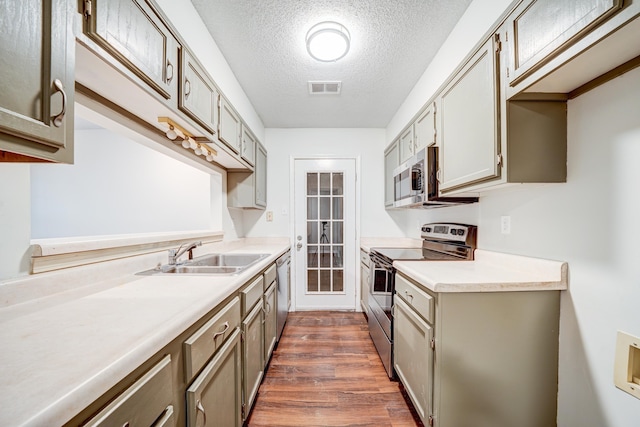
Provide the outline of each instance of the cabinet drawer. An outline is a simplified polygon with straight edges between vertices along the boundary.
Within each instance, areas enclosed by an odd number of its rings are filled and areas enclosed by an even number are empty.
[[[236,297],[222,309],[210,320],[184,342],[185,372],[186,382],[189,382],[200,370],[214,353],[223,345],[225,341],[239,325],[241,320],[240,313],[240,298]]]
[[[164,419],[171,406],[172,390],[171,357],[167,355],[131,386],[122,393],[111,403],[84,425],[87,426],[120,426],[127,425],[131,427],[142,426],[151,426],[160,418]],[[164,425],[174,425],[165,423]]]
[[[362,263],[368,268],[370,264],[370,262],[369,253],[363,250],[360,251],[360,255],[361,263]]]
[[[265,280],[264,285],[265,291],[276,279],[276,266],[277,265],[273,264],[264,272],[264,278]]]
[[[241,291],[242,317],[244,318],[251,309],[255,304],[255,303],[261,299],[264,292],[263,284],[264,280],[263,276],[261,275],[252,282],[251,284]]]
[[[411,283],[401,275],[396,274],[395,283],[395,292],[404,300],[416,311],[429,322],[433,324],[434,316],[434,297],[423,291]]]

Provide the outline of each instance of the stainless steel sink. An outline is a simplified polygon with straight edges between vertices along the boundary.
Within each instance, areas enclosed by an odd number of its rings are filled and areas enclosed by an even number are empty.
[[[231,253],[229,254],[209,254],[175,265],[165,265],[159,266],[154,269],[145,271],[138,273],[140,275],[162,275],[166,274],[191,275],[232,275],[240,273],[262,259],[270,254],[255,254]]]
[[[184,265],[191,266],[202,266],[225,267],[247,267],[268,256],[268,254],[255,254],[233,253],[227,254],[210,254],[202,256],[186,262]]]
[[[202,266],[180,265],[177,266],[171,266],[163,271],[162,273],[169,274],[236,274],[241,271],[247,267],[232,267],[210,266]]]

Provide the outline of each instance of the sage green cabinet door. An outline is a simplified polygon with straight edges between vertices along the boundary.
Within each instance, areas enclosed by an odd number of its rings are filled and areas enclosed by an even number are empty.
[[[385,196],[384,203],[386,207],[393,206],[394,198],[394,181],[393,172],[395,168],[399,166],[400,162],[399,151],[399,143],[397,139],[385,152],[384,159],[384,198]]]
[[[210,132],[215,133],[218,126],[218,116],[217,112],[218,92],[213,82],[187,49],[183,48],[182,50],[180,71],[181,71],[179,104],[179,108],[187,114]]]
[[[0,57],[3,61],[0,83],[0,150],[43,159],[73,163],[73,113],[75,38],[73,32],[73,4],[66,0],[3,0],[0,13]]]
[[[229,102],[221,94],[219,102],[219,107],[218,138],[231,148],[235,153],[239,153],[241,149],[241,123],[240,116],[235,111]]]
[[[243,338],[242,353],[243,361],[242,365],[243,375],[243,420],[246,419],[256,397],[264,372],[264,342],[263,319],[263,308],[262,299],[255,306],[242,322],[242,334]]]
[[[435,143],[435,103],[431,103],[427,107],[419,116],[414,123],[414,152],[416,153],[425,148]]]
[[[256,139],[248,128],[243,124],[242,127],[242,138],[241,145],[242,143],[241,157],[251,164],[251,165],[255,165],[256,155]]]
[[[507,22],[510,46],[509,83],[513,86],[545,63],[561,50],[566,48],[573,42],[608,18],[622,7],[623,0],[534,0],[523,2],[510,16]]]
[[[254,174],[255,174],[255,204],[260,207],[266,207],[267,203],[267,153],[264,147],[260,143],[256,143],[256,162]]]
[[[264,355],[265,367],[268,362],[272,354],[276,344],[276,317],[277,315],[276,282],[274,281],[264,295],[264,334],[265,342],[264,340],[265,357]]]
[[[441,167],[440,191],[445,191],[500,177],[500,170],[498,156],[500,148],[499,115],[499,86],[497,82],[497,55],[494,38],[491,37],[457,74],[441,93],[438,99],[438,131],[440,139]]]
[[[161,19],[146,0],[92,0],[89,14],[85,11],[88,20],[85,24],[85,32],[89,37],[163,97],[169,100],[176,92],[178,53],[178,43]]]
[[[240,330],[236,329],[223,346],[186,391],[187,415],[187,426],[192,427],[208,425],[213,426],[238,427],[242,426],[242,367]]]
[[[404,386],[420,418],[425,425],[429,425],[428,420],[433,413],[433,350],[430,345],[433,338],[433,328],[419,316],[400,298],[396,296],[394,300],[395,311],[394,324],[394,345],[393,350],[394,368],[400,380]]]
[[[407,159],[415,154],[414,137],[414,131],[413,126],[409,126],[401,135],[399,139],[400,155],[400,163],[404,163]]]

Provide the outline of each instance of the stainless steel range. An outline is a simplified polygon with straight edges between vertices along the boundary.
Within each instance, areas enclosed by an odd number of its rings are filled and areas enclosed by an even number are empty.
[[[371,268],[369,291],[369,308],[368,325],[370,334],[390,378],[394,377],[392,360],[393,350],[393,320],[392,311],[395,286],[395,270],[393,266],[393,261],[457,261],[472,260],[477,238],[477,226],[453,223],[432,223],[421,226],[422,248],[372,248],[370,252]]]

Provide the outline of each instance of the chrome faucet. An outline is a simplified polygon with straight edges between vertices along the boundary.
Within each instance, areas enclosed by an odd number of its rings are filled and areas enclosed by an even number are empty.
[[[177,249],[169,249],[168,260],[168,265],[175,265],[178,258],[186,252],[188,251],[188,257],[190,260],[193,259],[193,249],[197,247],[202,245],[202,241],[199,241],[188,244],[186,247],[184,243]]]

